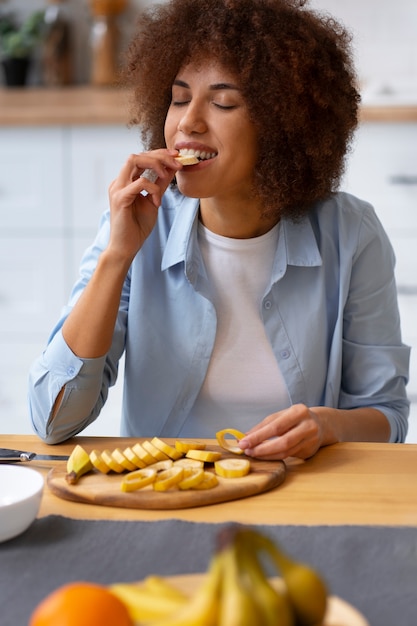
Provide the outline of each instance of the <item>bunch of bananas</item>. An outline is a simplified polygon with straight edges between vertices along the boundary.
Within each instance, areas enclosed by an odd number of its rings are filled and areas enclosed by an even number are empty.
[[[215,552],[212,557],[204,581],[190,598],[162,578],[150,575],[143,583],[121,583],[112,585],[109,589],[126,604],[132,617],[138,625],[156,626],[318,626],[322,624],[326,610],[327,590],[320,576],[311,567],[291,559],[271,540],[254,529],[238,525],[233,525],[220,531]],[[272,585],[265,572],[263,559],[265,555],[272,561],[282,578],[282,585]]]

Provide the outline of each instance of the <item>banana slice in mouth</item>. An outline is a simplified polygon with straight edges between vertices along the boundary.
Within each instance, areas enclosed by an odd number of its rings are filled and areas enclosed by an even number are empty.
[[[178,161],[178,162],[185,166],[196,164],[200,161],[199,160],[195,155],[181,155],[181,154],[174,158]]]

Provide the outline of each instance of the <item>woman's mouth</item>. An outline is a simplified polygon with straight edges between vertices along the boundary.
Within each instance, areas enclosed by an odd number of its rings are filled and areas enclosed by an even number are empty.
[[[202,150],[195,149],[189,148],[185,148],[187,149],[180,149],[179,151],[179,155],[182,156],[193,156],[199,160],[199,161],[203,161],[211,159],[217,156],[217,152],[210,152]]]

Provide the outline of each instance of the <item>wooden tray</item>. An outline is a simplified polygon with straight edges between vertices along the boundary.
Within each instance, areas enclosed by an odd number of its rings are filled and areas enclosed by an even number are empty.
[[[262,461],[251,459],[251,471],[247,476],[237,479],[224,479],[219,476],[219,483],[216,487],[206,490],[190,490],[186,491],[172,490],[165,492],[154,491],[151,486],[140,490],[127,493],[121,491],[122,474],[104,474],[94,471],[81,477],[77,484],[69,485],[65,479],[66,469],[65,465],[55,466],[49,473],[47,477],[47,483],[50,489],[54,494],[63,499],[92,504],[126,508],[149,509],[178,509],[202,506],[248,497],[267,491],[278,486],[285,480],[286,470],[284,462],[280,461]],[[236,457],[214,445],[208,445],[207,450],[222,451],[222,458]],[[213,464],[206,464],[206,469],[213,471]]]
[[[326,615],[322,626],[370,626],[369,623],[361,613],[349,603],[336,596],[330,596],[328,599],[328,605]],[[179,589],[191,595],[204,580],[205,574],[190,574],[186,575],[167,577],[167,580]],[[278,587],[282,586],[283,581],[278,578],[273,578],[272,582]]]

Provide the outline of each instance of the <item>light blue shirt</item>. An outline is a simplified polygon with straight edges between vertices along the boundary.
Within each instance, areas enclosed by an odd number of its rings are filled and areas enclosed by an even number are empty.
[[[176,189],[165,192],[156,226],[134,259],[125,281],[111,349],[104,358],[78,359],[65,343],[61,330],[64,321],[90,278],[102,250],[107,246],[110,229],[108,212],[104,215],[95,241],[82,260],[80,277],[44,352],[30,370],[29,399],[31,420],[38,435],[50,444],[60,442],[80,432],[97,417],[117,376],[119,360],[125,350],[125,372],[121,435],[139,437],[187,435],[182,428],[188,417],[204,380],[214,343],[216,330],[216,315],[197,238],[198,200],[182,197]],[[262,302],[261,314],[267,335],[287,386],[291,403],[340,408],[373,407],[383,412],[391,424],[391,442],[405,441],[409,406],[405,390],[409,369],[409,348],[402,343],[394,271],[394,254],[389,241],[372,207],[351,195],[339,193],[314,207],[309,215],[299,222],[281,220],[272,274]],[[57,394],[65,384],[65,392],[61,406],[52,422],[50,416]],[[240,426],[227,423],[224,427]]]

